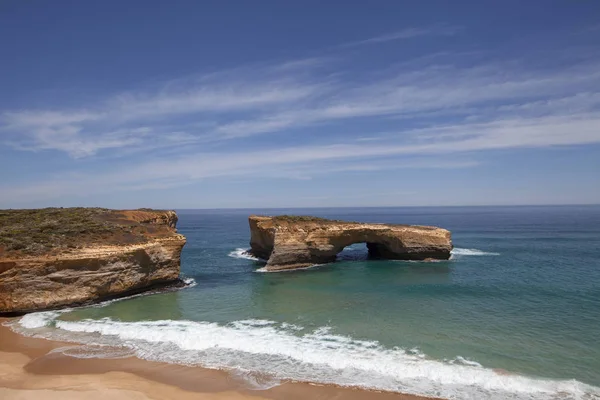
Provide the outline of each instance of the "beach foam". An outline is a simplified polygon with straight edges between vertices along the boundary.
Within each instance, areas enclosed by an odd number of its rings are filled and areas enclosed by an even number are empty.
[[[24,328],[29,329],[33,329],[45,327],[51,324],[60,314],[69,311],[67,310],[60,311],[50,311],[30,313],[25,315],[19,320],[19,324]]]
[[[258,373],[251,371],[231,370],[230,374],[233,379],[237,379],[243,382],[248,389],[253,390],[267,390],[280,385],[282,382],[278,379],[266,374]]]
[[[75,358],[86,359],[94,358],[107,359],[115,359],[126,358],[135,356],[134,351],[125,347],[116,347],[92,345],[75,345],[73,346],[67,346],[56,348],[50,351],[50,353],[58,353]]]
[[[237,375],[257,377],[256,387],[272,385],[280,380],[291,380],[350,386],[439,397],[467,399],[592,399],[600,395],[600,389],[572,380],[557,381],[502,374],[459,356],[450,361],[432,360],[417,349],[386,348],[377,341],[367,341],[336,334],[331,327],[323,327],[310,331],[297,326],[286,325],[267,320],[242,320],[223,325],[207,322],[163,320],[158,321],[123,322],[105,318],[98,320],[62,321],[58,312],[29,313],[11,326],[18,332],[60,340],[69,340],[93,346],[125,346],[138,357],[150,360],[231,370]]]

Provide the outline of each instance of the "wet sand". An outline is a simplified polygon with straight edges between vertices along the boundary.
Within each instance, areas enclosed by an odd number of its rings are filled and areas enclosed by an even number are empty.
[[[327,400],[341,399],[358,400],[422,400],[426,398],[394,393],[386,393],[324,385],[315,385],[303,383],[287,383],[265,390],[251,390],[247,382],[226,372],[202,368],[147,361],[132,357],[117,359],[82,359],[70,357],[58,352],[48,353],[54,349],[72,344],[20,336],[1,324],[9,320],[0,318],[0,398],[4,400],[55,400],[88,399],[93,400],[120,399],[243,400],[261,399],[282,400],[302,400],[306,399]]]

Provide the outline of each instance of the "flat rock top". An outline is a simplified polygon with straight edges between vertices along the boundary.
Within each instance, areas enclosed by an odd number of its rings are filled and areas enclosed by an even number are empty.
[[[358,229],[362,228],[377,229],[410,229],[427,231],[444,230],[441,228],[430,226],[395,224],[373,223],[367,223],[338,220],[334,220],[309,216],[297,216],[289,215],[271,216],[251,215],[249,220],[255,220],[262,228],[289,229],[300,229],[304,230],[319,229]]]
[[[101,208],[46,208],[42,209],[0,210],[0,259],[30,257],[51,256],[74,250],[97,246],[116,246],[137,245],[149,242],[155,239],[177,235],[176,230],[177,214],[173,211],[143,209],[135,210],[113,210]]]

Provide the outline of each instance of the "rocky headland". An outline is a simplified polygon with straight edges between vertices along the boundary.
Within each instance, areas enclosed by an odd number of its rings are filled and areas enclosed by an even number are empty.
[[[0,313],[19,313],[91,303],[179,283],[180,253],[186,241],[184,236],[176,232],[177,216],[175,212],[145,209],[133,210],[111,210],[99,208],[49,208],[26,210],[0,210]]]
[[[407,260],[448,260],[452,249],[451,234],[448,230],[436,227],[389,224],[361,223],[331,220],[313,217],[295,216],[261,216],[251,215],[249,219],[251,237],[249,254],[268,261],[264,270],[273,271],[302,268],[335,261],[337,255],[344,247],[356,243],[366,243],[370,257],[384,259]]]

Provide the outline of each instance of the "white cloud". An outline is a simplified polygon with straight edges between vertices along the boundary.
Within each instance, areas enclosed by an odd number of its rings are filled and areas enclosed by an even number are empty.
[[[204,141],[210,132],[207,127],[213,125],[212,120],[228,113],[252,113],[283,108],[307,99],[328,89],[326,83],[297,82],[293,76],[284,75],[294,70],[295,66],[283,64],[261,69],[254,67],[239,71],[238,76],[233,76],[231,72],[177,80],[165,83],[155,90],[121,93],[82,109],[56,110],[11,110],[0,112],[0,143],[8,144],[18,149],[35,151],[48,150],[64,151],[74,158],[79,158],[94,155],[103,150],[124,148],[133,145],[139,145],[143,148],[154,147],[166,137],[172,138],[165,145],[173,146],[173,139],[186,137],[182,144],[189,143],[192,136],[198,141]],[[194,120],[183,125],[196,128],[194,133],[180,131],[182,126],[177,117],[190,117]],[[152,125],[152,130],[141,131],[139,124]]]
[[[254,66],[168,82],[156,88],[117,94],[77,109],[7,110],[0,112],[0,143],[28,151],[59,151],[79,160],[91,156],[111,157],[116,162],[103,164],[101,170],[41,179],[39,184],[0,186],[4,201],[33,197],[44,198],[101,191],[174,187],[216,177],[275,177],[305,179],[324,174],[391,170],[401,168],[468,168],[477,165],[480,152],[521,148],[542,148],[600,143],[600,61],[542,69],[530,69],[526,62],[491,62],[462,66],[455,64],[431,65],[425,68],[407,63],[385,72],[367,71],[357,78],[344,73],[352,66],[335,63],[336,71],[326,71],[327,60],[316,58],[291,61],[269,66]],[[409,31],[361,41],[373,43],[429,33]],[[457,153],[470,155],[465,161],[459,162],[450,158]],[[168,152],[168,157],[162,158],[148,153]]]
[[[282,132],[319,123],[335,124],[353,118],[419,118],[439,116],[484,119],[501,113],[519,115],[544,111],[564,115],[597,109],[600,93],[592,90],[600,85],[600,64],[574,65],[559,70],[533,71],[508,65],[486,64],[463,68],[449,65],[397,70],[392,76],[368,75],[358,81],[345,80],[340,76],[305,73],[298,79],[298,67],[309,69],[318,63],[314,60],[278,64],[264,69],[253,67],[196,78],[169,82],[153,93],[145,92],[117,94],[95,106],[91,105],[79,110],[35,110],[7,111],[1,114],[1,132],[5,142],[17,148],[37,151],[53,149],[65,152],[76,158],[94,155],[105,150],[120,150],[135,145],[141,150],[164,146],[189,145],[233,139],[261,134]],[[140,125],[152,127],[146,131],[139,131]]]
[[[352,118],[381,117],[411,118],[440,115],[489,118],[500,113],[507,114],[511,111],[515,114],[553,112],[564,115],[597,109],[600,104],[600,93],[586,91],[600,83],[600,65],[585,67],[573,67],[559,71],[533,74],[514,71],[501,71],[499,67],[486,66],[460,69],[455,67],[432,67],[422,70],[397,73],[394,77],[361,85],[338,85],[335,91],[325,93],[325,96],[316,96],[311,104],[282,109],[272,113],[257,113],[250,119],[238,120],[220,125],[211,137],[218,139],[226,139],[280,131],[287,129],[301,127],[320,122],[334,122]],[[574,90],[576,94],[563,95]],[[576,90],[587,90],[580,93]]]
[[[250,110],[268,106],[296,101],[307,97],[316,92],[319,88],[315,86],[296,84],[292,82],[264,81],[259,84],[243,83],[213,87],[201,87],[196,89],[173,92],[167,91],[147,96],[136,94],[128,94],[120,95],[110,101],[110,113],[125,120],[148,117],[169,116],[192,113],[237,111]]]
[[[246,151],[197,153],[192,156],[181,156],[167,160],[149,161],[124,169],[83,174],[71,174],[39,184],[11,187],[0,187],[6,202],[34,196],[39,199],[73,195],[83,192],[87,194],[114,191],[177,187],[205,179],[225,177],[234,177],[307,179],[317,175],[345,172],[363,172],[413,168],[423,169],[434,168],[450,169],[474,167],[479,163],[469,158],[457,160],[447,157],[456,154],[476,154],[485,150],[503,150],[526,147],[572,146],[600,142],[600,116],[595,114],[581,114],[569,117],[546,117],[519,119],[501,119],[489,122],[440,126],[397,133],[415,139],[409,144],[396,144],[393,136],[383,137],[381,141],[353,144],[317,145]]]
[[[385,42],[410,39],[425,36],[450,36],[458,33],[461,29],[460,27],[446,26],[436,26],[438,27],[416,28],[408,28],[378,36],[362,40],[346,43],[339,47],[351,47],[372,44],[384,43]]]

